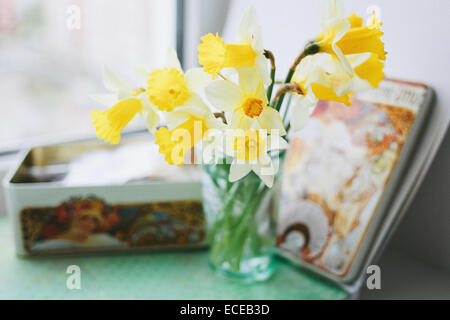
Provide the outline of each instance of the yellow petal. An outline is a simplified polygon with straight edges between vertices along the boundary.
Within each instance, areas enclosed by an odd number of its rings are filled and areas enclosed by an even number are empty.
[[[232,67],[236,68],[243,67],[247,67],[254,66],[255,62],[255,58],[257,57],[257,53],[254,50],[250,44],[225,44],[225,58],[223,66],[225,68]]]
[[[204,71],[213,75],[214,76],[218,74],[223,68],[234,68],[250,66],[254,66],[257,54],[250,44],[225,44],[221,37],[217,33],[215,36],[210,33],[201,38],[202,42],[198,47],[199,54],[198,56],[199,62],[203,67]]]
[[[251,161],[256,159],[260,157],[267,149],[267,138],[257,130],[253,129],[249,129],[237,136],[234,142],[233,149],[237,151],[236,156],[237,159],[243,161]]]
[[[99,138],[116,145],[120,140],[120,133],[124,128],[138,112],[142,110],[142,102],[138,99],[131,98],[119,102],[112,107],[103,112],[96,110],[92,111],[91,115],[91,119],[93,119],[93,125],[96,129],[96,133]]]
[[[358,16],[354,13],[348,17],[347,18],[348,21],[350,22],[351,28],[362,27],[363,23],[363,18]]]
[[[201,38],[202,42],[198,47],[199,54],[198,56],[199,64],[203,66],[204,71],[213,75],[217,75],[223,67],[223,64],[225,56],[225,44],[222,39],[217,33],[215,37],[213,34],[209,33]]]
[[[155,132],[156,141],[155,142],[159,147],[159,152],[165,155],[165,159],[169,164],[173,165],[175,164],[179,166],[184,163],[184,154],[188,151],[198,142],[202,139],[204,134],[208,129],[205,121],[195,117],[190,117],[189,119],[180,125],[169,131],[168,129],[164,127],[159,129]]]
[[[350,99],[351,93],[344,95],[340,97],[336,95],[336,94],[332,89],[325,86],[321,84],[315,83],[311,83],[311,88],[314,94],[318,99],[323,100],[334,101],[343,103],[347,105],[348,107],[350,104]]]
[[[146,91],[150,101],[161,110],[170,112],[176,107],[181,105],[188,100],[190,96],[190,92],[187,86],[183,73],[176,68],[164,68],[156,70],[150,74],[150,80],[148,80],[148,87]]]
[[[375,17],[369,25],[360,27],[350,28],[340,40],[335,43],[341,50],[344,55],[362,53],[369,52],[374,53],[378,55],[379,59],[385,60],[386,56],[386,52],[384,50],[384,44],[380,38],[384,33],[380,30],[381,24]]]
[[[378,58],[377,54],[371,54],[369,58],[366,61],[354,68],[356,74],[361,78],[366,80],[370,83],[372,87],[377,88],[379,84],[384,77],[383,69],[384,65]]]

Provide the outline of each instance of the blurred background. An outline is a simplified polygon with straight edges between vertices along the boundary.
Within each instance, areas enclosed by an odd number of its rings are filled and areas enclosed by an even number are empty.
[[[185,67],[196,66],[197,47],[200,37],[209,32],[219,32],[228,41],[233,41],[241,14],[251,4],[255,5],[263,28],[264,46],[276,53],[279,78],[284,76],[285,72],[298,52],[319,30],[319,9],[322,1],[302,0],[188,0],[0,0],[0,171],[6,172],[11,164],[11,158],[20,147],[95,135],[89,117],[90,111],[98,106],[89,98],[89,94],[105,92],[101,80],[102,65],[108,65],[127,80],[132,81],[131,66],[142,63],[154,65],[162,64],[167,47],[174,45]],[[415,168],[413,159],[410,170],[421,170],[422,184],[390,246],[380,262],[385,268],[384,293],[370,292],[363,293],[363,297],[390,298],[405,294],[412,298],[450,296],[450,161],[450,137],[447,131],[450,115],[450,92],[448,84],[450,46],[448,42],[450,2],[446,0],[346,0],[347,13],[355,12],[368,16],[372,10],[377,10],[384,24],[386,49],[388,56],[385,71],[387,77],[425,83],[436,89],[437,101],[430,119],[430,129],[424,132],[415,157],[426,157],[426,167]],[[135,120],[129,128],[140,128],[142,124]],[[4,204],[0,201],[0,215],[5,214]]]
[[[15,149],[22,144],[38,143],[46,139],[72,137],[92,133],[89,116],[90,111],[95,105],[88,95],[94,93],[104,92],[101,79],[102,66],[107,64],[126,79],[132,80],[132,66],[139,63],[158,64],[162,62],[166,47],[175,46],[176,32],[176,0],[138,0],[129,1],[85,0],[0,0],[0,90],[2,114],[0,118],[0,151]]]

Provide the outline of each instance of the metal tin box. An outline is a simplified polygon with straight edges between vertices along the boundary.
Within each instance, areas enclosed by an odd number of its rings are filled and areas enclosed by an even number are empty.
[[[189,248],[206,245],[206,227],[201,204],[201,182],[195,178],[201,176],[195,166],[177,167],[168,167],[164,164],[155,165],[160,155],[149,149],[151,145],[148,136],[127,138],[119,147],[110,146],[97,141],[89,141],[39,147],[29,149],[22,152],[17,165],[5,178],[4,184],[9,212],[13,224],[17,254],[22,255],[38,255],[114,251],[129,251],[150,249]],[[84,162],[91,164],[86,174],[93,177],[92,181],[84,181],[77,179],[84,175],[77,171],[74,179],[70,177],[73,164],[79,165]],[[135,160],[140,157],[147,159],[139,159],[141,163],[150,163],[153,172],[140,177]],[[138,155],[127,152],[120,152],[119,148],[137,148],[140,146],[146,150]],[[113,172],[105,172],[103,163],[108,162]],[[96,160],[89,157],[96,152],[104,156]],[[135,171],[130,173],[119,172],[126,167]],[[115,176],[116,180],[108,179]]]
[[[315,110],[306,128],[293,137],[286,159],[282,206],[279,219],[277,244],[281,255],[302,266],[343,285],[351,286],[360,280],[368,266],[380,252],[383,244],[394,229],[395,224],[400,220],[402,212],[390,210],[394,200],[400,204],[406,201],[400,190],[409,190],[412,186],[403,184],[402,179],[432,105],[433,94],[430,88],[422,84],[391,80],[383,80],[378,89],[364,92],[355,97],[350,108],[338,103],[321,101]],[[409,172],[414,176],[419,172]]]

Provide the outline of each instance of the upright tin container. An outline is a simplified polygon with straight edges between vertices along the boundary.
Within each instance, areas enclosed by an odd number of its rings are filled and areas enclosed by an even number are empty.
[[[429,87],[422,84],[391,80],[383,80],[378,89],[365,92],[353,99],[350,108],[335,102],[320,102],[306,128],[291,138],[291,145],[286,158],[282,206],[279,218],[277,246],[280,254],[300,266],[317,273],[351,290],[357,288],[365,275],[367,266],[374,261],[403,215],[404,210],[391,210],[391,205],[406,202],[407,198],[398,199],[400,194],[405,195],[405,188],[410,189],[415,186],[402,185],[402,179],[432,105],[433,93]]]

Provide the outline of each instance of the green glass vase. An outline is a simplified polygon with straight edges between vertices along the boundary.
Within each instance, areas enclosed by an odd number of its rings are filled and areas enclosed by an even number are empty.
[[[281,187],[281,170],[277,171],[272,188],[267,187],[253,171],[243,178],[233,183],[228,181],[230,164],[208,164],[203,166],[202,186],[203,190],[203,206],[208,226],[208,233],[210,253],[209,258],[210,267],[218,273],[228,277],[246,282],[262,281],[268,279],[274,271],[273,255],[276,236],[276,220],[278,215],[279,199]],[[279,159],[284,160],[284,153]]]

